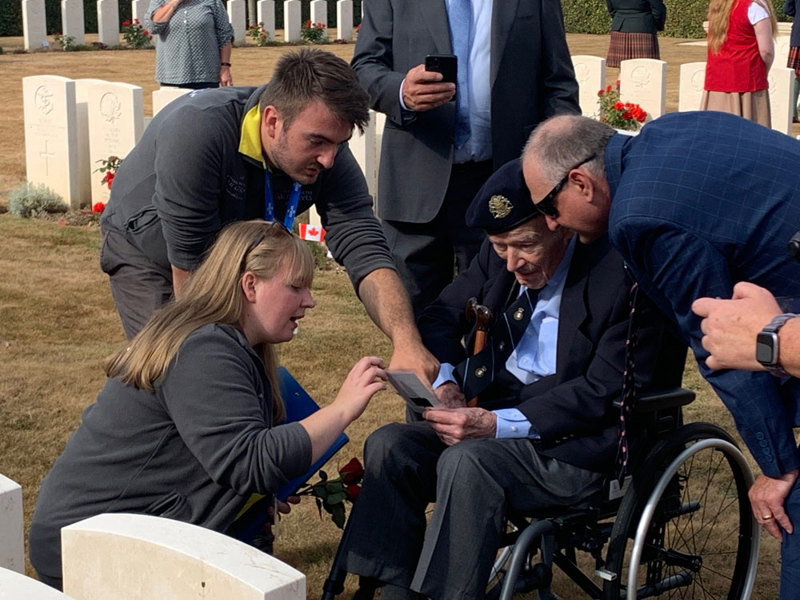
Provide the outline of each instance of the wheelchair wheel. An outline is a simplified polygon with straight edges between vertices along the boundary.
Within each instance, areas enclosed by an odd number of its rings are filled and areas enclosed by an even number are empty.
[[[749,467],[732,439],[724,430],[708,423],[695,423],[683,427],[655,446],[635,476],[632,486],[622,501],[612,531],[607,554],[605,572],[617,575],[604,581],[604,599],[612,600],[660,597],[664,598],[749,599],[757,566],[759,530],[751,511],[747,491],[753,480]]]

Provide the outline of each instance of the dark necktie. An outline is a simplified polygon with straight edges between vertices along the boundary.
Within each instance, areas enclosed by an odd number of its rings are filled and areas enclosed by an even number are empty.
[[[638,283],[633,282],[629,295],[629,314],[628,329],[625,350],[625,367],[623,375],[623,382],[619,412],[618,445],[616,460],[616,479],[621,484],[627,472],[629,453],[628,441],[626,427],[635,402],[636,396],[634,373],[635,367],[634,356],[637,339],[636,314],[636,304],[638,293]]]
[[[526,288],[517,298],[496,320],[489,334],[486,346],[482,351],[466,359],[455,368],[455,376],[467,398],[472,398],[478,395],[494,380],[496,372],[505,368],[505,363],[523,336],[530,321],[538,294],[536,290],[532,292]]]

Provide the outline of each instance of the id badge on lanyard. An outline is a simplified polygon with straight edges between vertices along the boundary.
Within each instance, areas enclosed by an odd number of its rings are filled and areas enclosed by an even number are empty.
[[[301,191],[301,184],[293,181],[292,183],[291,190],[286,212],[283,221],[283,225],[291,232],[296,215]],[[269,172],[265,170],[265,215],[264,217],[266,221],[275,221],[275,212],[273,194],[271,183],[271,178]]]

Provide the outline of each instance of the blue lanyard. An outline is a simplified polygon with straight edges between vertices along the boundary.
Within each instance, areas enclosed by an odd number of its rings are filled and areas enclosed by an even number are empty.
[[[283,223],[286,228],[291,231],[298,207],[301,189],[301,184],[297,182],[292,182],[291,190],[286,212]],[[271,177],[269,171],[265,171],[265,221],[275,221],[275,215],[273,195],[271,184]]]

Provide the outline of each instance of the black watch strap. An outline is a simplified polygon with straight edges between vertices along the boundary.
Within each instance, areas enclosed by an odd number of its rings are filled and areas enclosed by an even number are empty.
[[[787,321],[798,316],[792,313],[785,313],[774,317],[761,331],[757,337],[756,359],[771,374],[778,377],[787,377],[788,373],[781,366],[779,360],[779,341],[778,334],[780,330]]]

